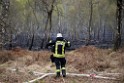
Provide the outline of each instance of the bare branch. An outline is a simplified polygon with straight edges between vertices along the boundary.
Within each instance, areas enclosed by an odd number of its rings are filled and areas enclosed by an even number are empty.
[[[30,3],[29,0],[28,1],[28,3],[31,8],[33,10],[33,14],[34,14],[38,27],[37,28],[38,31],[39,26],[39,22],[34,9]]]

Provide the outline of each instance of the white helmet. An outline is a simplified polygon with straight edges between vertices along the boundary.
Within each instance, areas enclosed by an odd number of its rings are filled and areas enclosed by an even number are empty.
[[[63,37],[61,33],[57,33],[57,37]]]

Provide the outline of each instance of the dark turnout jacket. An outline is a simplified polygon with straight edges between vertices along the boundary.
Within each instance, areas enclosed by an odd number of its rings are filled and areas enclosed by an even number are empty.
[[[53,56],[58,58],[62,58],[65,57],[64,53],[65,55],[65,50],[66,48],[71,46],[70,42],[65,39],[62,37],[57,37],[59,38],[55,38],[57,39],[53,41],[54,40],[50,40],[48,44],[47,43],[47,47],[51,46],[52,48],[52,52],[54,53]]]

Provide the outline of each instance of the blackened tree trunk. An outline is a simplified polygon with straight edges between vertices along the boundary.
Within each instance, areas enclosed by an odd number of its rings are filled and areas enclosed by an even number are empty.
[[[32,50],[33,45],[34,41],[34,33],[32,36],[31,43],[29,47],[29,50]]]
[[[41,41],[41,43],[40,48],[43,49],[46,45],[46,44],[48,41],[48,31],[47,27],[48,29],[49,19],[49,14],[47,14],[47,18],[44,31],[44,37]]]
[[[2,44],[6,42],[4,41],[6,36],[5,34],[7,29],[7,27],[9,27],[8,19],[9,15],[9,12],[10,0],[0,0],[1,8],[0,21],[0,50],[4,49],[3,48],[3,47],[4,44]]]
[[[9,37],[9,42],[8,40],[9,44],[9,48],[8,46],[9,50],[11,50],[13,46],[12,43],[12,30],[10,26],[9,34],[10,32]]]
[[[89,20],[88,33],[88,39],[86,45],[86,46],[89,45],[91,39],[91,35],[92,23],[93,10],[93,4],[92,0],[90,0],[90,16]]]
[[[116,16],[117,20],[117,29],[115,41],[114,45],[114,49],[115,51],[118,50],[121,44],[121,37],[122,23],[122,7],[123,3],[121,2],[124,0],[117,0],[117,18]]]
[[[99,42],[100,38],[100,30],[102,21],[101,23],[101,18],[100,16],[99,27],[98,25],[97,35],[97,39]]]
[[[103,30],[103,41],[102,39],[103,43],[105,40],[106,30],[105,25],[104,23]]]
[[[45,41],[44,37],[41,41],[40,48],[43,49],[44,43],[44,39]]]

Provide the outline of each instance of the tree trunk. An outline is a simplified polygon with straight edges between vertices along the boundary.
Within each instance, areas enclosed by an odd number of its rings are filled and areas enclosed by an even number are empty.
[[[89,45],[91,38],[91,33],[92,25],[92,21],[93,9],[93,5],[92,0],[90,2],[90,16],[89,21],[88,34],[88,39],[86,45],[86,46]]]
[[[42,39],[41,46],[40,48],[45,48],[47,43],[50,38],[50,35],[52,27],[52,15],[53,13],[55,0],[53,0],[51,5],[51,9],[49,10],[47,10],[47,19],[45,27],[45,32],[44,30],[45,34],[44,39]],[[49,29],[48,27],[49,24]]]
[[[100,29],[98,27],[97,35],[97,39],[99,42],[100,36]]]
[[[122,0],[117,0],[117,29],[115,41],[114,45],[114,49],[115,51],[118,50],[121,44],[121,37],[122,23]]]
[[[47,14],[47,18],[44,31],[44,37],[41,41],[41,43],[40,48],[43,49],[45,47],[46,43],[47,40],[48,42],[48,30],[49,18],[49,14]]]
[[[4,45],[3,43],[6,41],[4,41],[5,37],[5,33],[7,29],[8,26],[9,28],[8,24],[9,26],[8,19],[9,15],[9,11],[10,1],[8,0],[1,0],[1,4],[2,8],[1,6],[2,11],[1,9],[0,22],[0,50],[4,49],[3,48],[3,44]]]
[[[9,38],[9,50],[11,50],[13,46],[12,45],[12,29],[10,29],[9,33],[10,31]],[[10,26],[10,28],[11,28],[11,27]]]
[[[97,39],[99,42],[100,38],[100,29],[102,28],[101,24],[102,26],[102,22],[101,15],[100,16],[98,29]]]
[[[46,39],[42,39],[41,41],[40,48],[43,49],[44,44],[44,40]]]
[[[30,50],[32,50],[33,45],[34,41],[34,33],[31,40],[31,43],[29,49]]]
[[[106,33],[105,23],[104,22],[103,31],[103,41],[105,41],[105,37]]]

